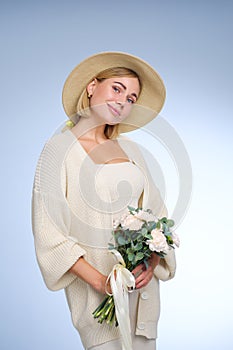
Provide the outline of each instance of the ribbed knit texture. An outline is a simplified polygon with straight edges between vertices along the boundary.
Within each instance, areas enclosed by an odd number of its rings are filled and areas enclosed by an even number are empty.
[[[108,275],[116,262],[107,247],[110,239],[112,224],[111,203],[106,203],[93,192],[94,188],[91,179],[93,180],[93,171],[97,166],[88,157],[70,130],[55,136],[47,142],[41,154],[36,171],[33,191],[32,210],[32,220],[37,258],[45,283],[49,289],[54,290],[65,288],[67,300],[71,313],[73,324],[79,332],[83,344],[87,348],[118,338],[119,334],[118,328],[109,326],[105,324],[99,325],[91,314],[104,297],[76,276],[68,272],[72,265],[82,256],[103,274]],[[159,288],[159,279],[167,280],[173,277],[175,273],[175,261],[174,252],[172,249],[166,257],[155,270],[155,277],[146,288],[141,289],[138,307],[136,334],[142,335],[150,339],[157,337],[157,324],[160,311]],[[129,139],[119,138],[119,143],[129,157],[141,170],[144,174],[145,178],[142,201],[143,207],[152,209],[157,216],[166,215],[166,211],[158,190],[155,186],[137,147]]]

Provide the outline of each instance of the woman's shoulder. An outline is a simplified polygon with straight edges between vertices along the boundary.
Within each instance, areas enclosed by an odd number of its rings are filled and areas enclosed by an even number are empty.
[[[35,184],[37,187],[41,187],[41,183],[46,184],[52,184],[56,178],[60,178],[61,173],[64,171],[66,162],[63,162],[67,159],[67,155],[70,153],[69,151],[74,143],[75,139],[72,137],[72,133],[68,132],[63,133],[55,134],[47,140],[42,150],[36,166]]]
[[[71,130],[66,130],[66,131],[58,133],[53,134],[50,138],[49,137],[45,143],[44,149],[45,148],[61,147],[64,145],[71,144],[75,141],[75,137],[74,136],[70,131]]]
[[[70,131],[69,132],[65,131],[64,133],[55,134],[46,141],[42,150],[39,157],[37,164],[37,172],[42,170],[47,171],[48,168],[53,173],[56,169],[60,169],[64,166],[64,161],[67,157],[72,146],[75,142],[75,139]]]
[[[75,141],[75,139],[72,133],[68,130],[64,132],[52,135],[45,143],[41,153],[41,156],[50,156],[48,155],[59,157],[60,154],[64,154]]]

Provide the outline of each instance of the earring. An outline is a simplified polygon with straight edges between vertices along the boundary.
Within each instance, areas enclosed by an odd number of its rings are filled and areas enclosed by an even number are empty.
[[[89,100],[92,96],[92,94],[88,93],[88,96],[87,96]]]

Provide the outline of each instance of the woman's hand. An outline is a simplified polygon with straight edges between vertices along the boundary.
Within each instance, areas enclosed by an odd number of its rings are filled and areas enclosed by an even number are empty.
[[[148,259],[148,266],[147,270],[145,264],[141,264],[136,267],[132,272],[132,273],[135,277],[136,285],[136,289],[138,289],[146,286],[151,280],[153,276],[155,267],[159,264],[160,260],[160,258],[156,253],[152,253],[151,257],[152,258]]]

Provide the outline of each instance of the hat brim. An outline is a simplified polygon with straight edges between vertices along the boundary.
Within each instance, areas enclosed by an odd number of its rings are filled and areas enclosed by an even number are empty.
[[[77,103],[80,96],[90,81],[103,70],[116,67],[124,67],[133,70],[138,74],[142,87],[138,100],[128,117],[119,126],[119,132],[122,133],[137,129],[145,125],[155,118],[159,113],[164,105],[166,94],[164,83],[158,73],[145,61],[135,56],[121,52],[102,52],[89,57],[76,66],[69,75],[64,84],[62,95],[62,101],[64,109],[69,118],[76,114]]]

